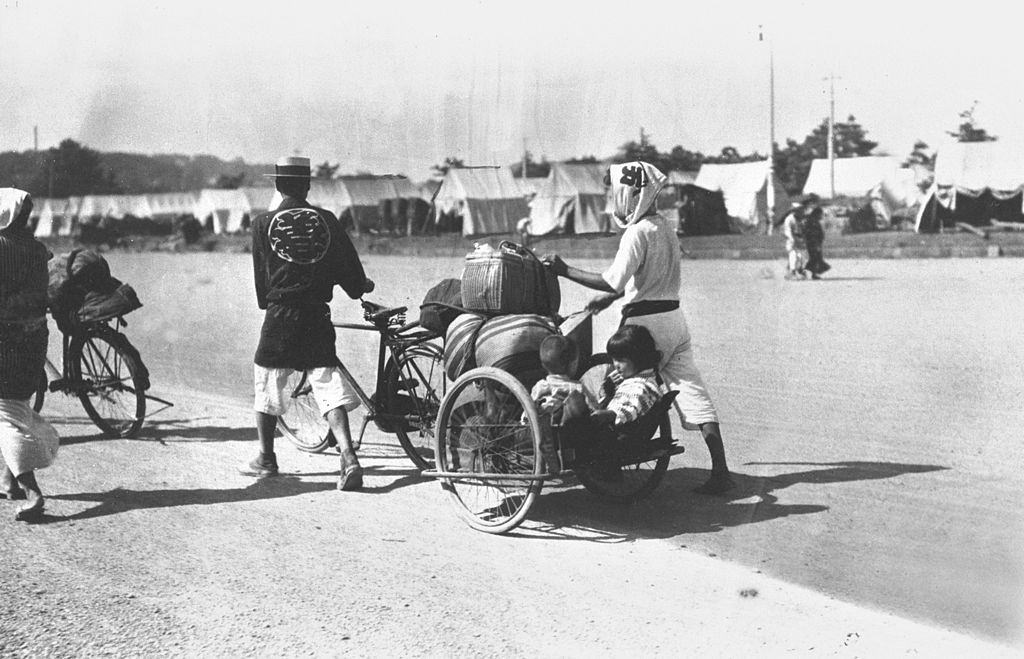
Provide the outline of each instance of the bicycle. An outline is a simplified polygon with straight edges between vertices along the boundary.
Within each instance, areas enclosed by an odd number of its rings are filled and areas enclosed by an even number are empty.
[[[32,401],[33,408],[37,413],[42,409],[46,392],[60,392],[70,396],[77,396],[90,419],[110,438],[131,438],[137,435],[146,417],[147,399],[163,404],[165,409],[174,404],[145,393],[150,386],[149,373],[138,351],[118,328],[127,326],[122,316],[105,320],[76,323],[62,334],[62,368],[58,369],[47,356],[41,379]]]
[[[339,329],[377,332],[379,337],[374,393],[369,396],[339,359],[341,374],[367,410],[356,444],[360,444],[367,426],[372,421],[382,432],[395,434],[401,447],[413,463],[421,470],[433,468],[434,424],[446,387],[443,363],[443,350],[434,341],[438,335],[421,327],[418,321],[405,323],[406,307],[389,308],[361,299],[365,324],[333,323]],[[288,383],[291,400],[288,411],[279,418],[278,427],[282,434],[301,450],[316,453],[338,444],[314,400],[304,371],[295,371]]]

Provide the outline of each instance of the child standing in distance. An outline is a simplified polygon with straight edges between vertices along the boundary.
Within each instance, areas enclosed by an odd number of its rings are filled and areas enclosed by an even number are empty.
[[[652,409],[663,395],[657,380],[656,370],[661,358],[653,337],[646,327],[638,325],[624,325],[608,340],[606,348],[615,368],[608,376],[614,386],[614,392],[604,409],[595,410],[591,415],[598,422],[619,426],[635,421]]]
[[[805,246],[802,224],[798,216],[802,214],[802,207],[797,207],[788,212],[783,222],[783,233],[786,239],[785,248],[787,252],[787,272],[784,278],[789,279],[803,278],[806,274],[805,265],[806,259],[804,254]]]
[[[579,351],[573,339],[560,335],[550,335],[543,340],[539,350],[541,363],[547,375],[533,386],[530,396],[536,405],[540,416],[542,432],[541,449],[548,472],[554,474],[561,472],[561,463],[553,435],[552,424],[560,425],[569,419],[589,415],[582,384],[572,378],[578,369]]]

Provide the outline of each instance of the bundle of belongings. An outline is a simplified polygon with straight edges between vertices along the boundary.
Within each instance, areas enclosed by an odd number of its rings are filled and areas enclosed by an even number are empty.
[[[74,249],[70,253],[53,258],[49,264],[48,304],[59,329],[64,333],[69,333],[77,324],[108,320],[126,315],[142,306],[133,288],[112,276],[107,261],[98,253],[85,249]]]
[[[528,389],[544,375],[539,356],[540,343],[548,336],[559,333],[556,320],[560,303],[558,280],[529,249],[504,240],[496,251],[488,245],[479,245],[467,256],[461,278],[444,280],[430,290],[421,306],[421,324],[445,338],[444,364],[447,375],[452,381],[475,366],[492,366],[507,371],[520,380]]]

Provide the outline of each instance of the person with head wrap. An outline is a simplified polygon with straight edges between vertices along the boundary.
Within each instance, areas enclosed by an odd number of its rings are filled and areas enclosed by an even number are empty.
[[[650,163],[637,161],[610,167],[606,181],[610,186],[614,209],[613,218],[623,231],[615,258],[603,273],[588,272],[568,265],[557,255],[546,255],[543,260],[555,273],[579,284],[606,293],[592,301],[587,307],[596,312],[605,308],[618,298],[624,298],[622,324],[635,324],[645,326],[654,337],[661,356],[659,372],[668,387],[679,392],[676,400],[685,417],[687,427],[701,430],[712,460],[711,477],[694,491],[706,494],[721,494],[735,486],[728,468],[716,409],[694,361],[689,330],[679,303],[681,247],[673,224],[656,211],[655,201],[666,180],[666,176]]]
[[[31,197],[24,191],[12,188],[0,188],[0,455],[4,464],[0,477],[0,498],[27,500],[14,517],[24,522],[37,520],[43,515],[44,501],[34,471],[52,465],[60,441],[56,431],[30,407],[29,402],[42,377],[48,340],[46,317],[47,262],[52,256],[47,248],[34,238],[28,227],[32,206]]]

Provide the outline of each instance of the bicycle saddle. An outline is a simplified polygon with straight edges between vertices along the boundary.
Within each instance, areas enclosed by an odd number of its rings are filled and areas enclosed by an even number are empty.
[[[387,308],[381,305],[367,301],[363,301],[362,305],[364,309],[364,317],[367,321],[375,323],[385,321],[397,315],[403,314],[407,311],[407,307],[403,306],[394,308]]]

